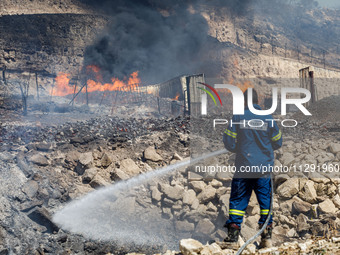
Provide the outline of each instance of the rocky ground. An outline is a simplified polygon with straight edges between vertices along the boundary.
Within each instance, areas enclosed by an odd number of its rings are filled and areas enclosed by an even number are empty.
[[[2,119],[1,136],[1,191],[2,195],[1,210],[1,254],[45,254],[65,254],[83,252],[100,254],[100,250],[119,251],[113,244],[94,244],[78,236],[66,234],[51,222],[50,216],[61,204],[97,188],[169,164],[176,152],[184,157],[189,156],[188,147],[188,119],[184,118],[171,119],[165,118],[137,119],[133,118],[101,117],[94,118],[90,116],[90,120],[86,121],[70,122],[59,125],[48,125],[42,120],[39,126],[35,122],[9,121],[5,123]],[[150,152],[145,155],[143,153],[148,147]],[[147,164],[147,155],[152,158]],[[156,153],[155,147],[162,156]],[[153,158],[154,153],[159,158]]]
[[[222,226],[228,214],[231,176],[209,175],[191,177],[189,173],[192,168],[181,169],[166,176],[155,178],[135,188],[128,189],[125,195],[103,201],[103,206],[93,212],[84,224],[89,227],[74,232],[52,221],[52,216],[70,202],[88,193],[144,173],[149,173],[158,168],[178,163],[191,155],[191,141],[197,135],[188,117],[171,118],[167,117],[155,118],[151,112],[148,116],[112,117],[91,114],[84,120],[74,118],[70,121],[65,114],[65,123],[44,121],[44,118],[62,118],[60,114],[41,117],[39,126],[35,121],[27,122],[13,119],[7,122],[2,114],[0,161],[1,176],[0,231],[0,254],[121,254],[131,252],[145,253],[188,254],[234,254],[229,250],[223,250],[214,244],[202,245],[211,240],[222,240],[226,234]],[[310,171],[281,172],[275,175],[274,220],[273,240],[275,247],[270,250],[260,250],[258,254],[284,254],[320,252],[324,254],[335,254],[334,250],[338,249],[340,221],[340,182],[338,172],[332,175]],[[339,166],[340,154],[339,134],[334,130],[320,131],[321,122],[311,121],[314,127],[306,130],[313,135],[308,138],[308,134],[301,138],[299,133],[284,131],[284,147],[276,152],[276,165],[304,165]],[[134,218],[146,221],[138,227],[145,231],[145,239],[150,228],[161,237],[159,243],[125,243],[114,239],[91,236],[91,227],[96,226],[96,234],[103,231],[98,224],[100,217],[109,217],[104,227],[116,232],[113,227],[119,214],[110,215],[111,209],[122,210],[128,219]],[[259,207],[253,194],[242,228],[242,239],[246,240],[258,230]],[[206,163],[232,164],[234,156],[230,153],[209,159]],[[248,254],[255,254],[256,243],[248,248]],[[205,142],[216,138],[208,136],[202,140],[202,149]],[[13,112],[5,116],[16,116]],[[322,110],[321,104],[315,111]],[[327,120],[332,124],[331,115]],[[128,221],[132,227],[135,222]],[[162,222],[164,226],[155,223]],[[160,227],[155,230],[155,224]]]
[[[3,0],[0,4],[0,15],[17,15],[28,14],[53,13],[51,14],[60,13],[75,13],[79,14],[84,13],[90,13],[92,12],[78,1],[70,0],[47,0],[43,1],[37,0],[26,1],[10,0]]]

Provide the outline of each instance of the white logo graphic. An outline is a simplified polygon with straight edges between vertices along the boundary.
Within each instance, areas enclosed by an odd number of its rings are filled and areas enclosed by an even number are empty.
[[[287,104],[294,105],[305,115],[313,115],[302,105],[308,102],[311,98],[311,93],[307,89],[301,88],[281,88],[281,115],[287,115]],[[227,89],[231,92],[233,99],[233,115],[244,115],[244,96],[242,90],[236,86],[228,84],[215,84],[215,89]],[[273,88],[272,92],[272,96],[273,100],[271,108],[267,110],[259,110],[254,108],[252,100],[252,95],[253,91],[252,87],[247,89],[248,97],[247,104],[250,111],[254,114],[263,116],[273,114],[277,108],[278,104],[278,88]],[[207,115],[207,94],[201,94],[201,115]],[[295,93],[304,94],[305,96],[304,98],[292,99],[288,99],[286,95],[290,93]]]

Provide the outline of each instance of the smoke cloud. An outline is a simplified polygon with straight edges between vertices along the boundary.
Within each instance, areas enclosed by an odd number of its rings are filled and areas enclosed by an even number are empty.
[[[94,43],[86,48],[84,64],[99,66],[105,79],[110,81],[113,76],[122,79],[129,76],[132,72],[139,71],[139,76],[144,83],[154,83],[161,82],[179,75],[185,74],[204,73],[208,76],[214,76],[220,73],[220,64],[218,55],[219,47],[224,47],[217,40],[208,35],[209,27],[206,20],[199,12],[207,6],[212,6],[219,10],[229,10],[225,15],[238,16],[244,16],[251,21],[255,12],[260,13],[264,16],[271,16],[276,23],[286,29],[293,26],[294,30],[290,33],[295,34],[295,22],[294,16],[286,21],[287,17],[299,15],[301,8],[292,7],[290,0],[206,0],[117,0],[113,1],[105,0],[79,0],[98,11],[110,16],[110,21],[105,31],[96,39]],[[298,2],[304,9],[318,5],[314,1],[299,0]],[[288,24],[291,19],[294,24]]]
[[[85,1],[84,2],[98,8],[111,16],[111,20],[105,32],[98,37],[94,44],[87,47],[85,53],[85,65],[98,65],[107,79],[114,77],[122,79],[135,71],[139,71],[139,75],[143,82],[154,83],[163,81],[179,75],[203,72],[218,69],[218,64],[210,60],[207,51],[217,47],[217,42],[212,38],[208,36],[208,25],[206,21],[199,13],[195,13],[194,6],[187,1],[139,1],[135,0],[117,1]]]

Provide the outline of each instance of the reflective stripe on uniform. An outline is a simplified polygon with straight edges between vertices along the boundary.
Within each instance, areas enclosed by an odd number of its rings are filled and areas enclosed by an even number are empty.
[[[236,138],[237,135],[238,134],[231,131],[228,129],[226,129],[224,133],[225,133],[230,136],[234,138]]]
[[[263,215],[268,215],[269,213],[269,209],[261,209],[260,214]]]
[[[245,212],[245,211],[238,210],[234,209],[230,209],[229,211],[229,215],[233,215],[244,216]]]
[[[273,141],[278,141],[281,137],[282,136],[281,129],[278,134],[270,139]]]

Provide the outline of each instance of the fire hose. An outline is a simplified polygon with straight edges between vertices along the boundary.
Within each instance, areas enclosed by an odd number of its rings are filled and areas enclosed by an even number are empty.
[[[271,184],[271,198],[270,209],[267,217],[265,222],[260,230],[253,236],[244,243],[240,248],[236,254],[237,255],[238,255],[242,254],[243,250],[251,243],[260,235],[261,235],[267,226],[269,222],[272,213],[273,207],[274,192],[273,187],[273,181],[272,174],[270,174]]]

